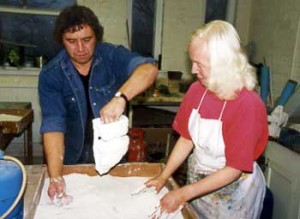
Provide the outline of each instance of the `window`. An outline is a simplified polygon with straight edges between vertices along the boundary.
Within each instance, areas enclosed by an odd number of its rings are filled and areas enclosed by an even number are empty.
[[[207,23],[213,20],[219,19],[221,20],[225,20],[229,22],[233,25],[235,25],[235,15],[237,3],[237,0],[206,0],[206,6],[205,23]]]
[[[158,61],[158,65],[160,65],[161,49],[162,28],[162,24],[163,10],[164,0],[128,0],[129,9],[128,16],[128,36],[130,40],[131,44],[131,50],[139,53],[145,56],[149,56],[153,57]]]
[[[207,23],[213,20],[218,20],[216,19],[225,20],[226,18],[226,12],[227,4],[227,0],[207,0],[206,3],[206,10],[205,19],[205,23]]]
[[[154,6],[155,0],[133,0],[132,5],[132,34],[131,47],[132,51],[135,51],[143,55],[148,56],[152,56],[153,58],[153,45],[154,23]]]
[[[36,57],[42,56],[49,60],[57,53],[61,46],[53,41],[52,33],[56,17],[64,7],[72,5],[77,2],[74,0],[66,0],[62,1],[58,0],[47,1],[35,0],[0,0],[0,65],[8,64],[14,66],[20,66],[25,65],[34,66]]]

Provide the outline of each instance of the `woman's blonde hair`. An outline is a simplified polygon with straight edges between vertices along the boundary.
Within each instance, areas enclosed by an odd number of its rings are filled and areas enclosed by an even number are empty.
[[[216,94],[219,98],[227,100],[234,99],[240,90],[244,87],[251,91],[255,88],[257,81],[255,71],[253,67],[249,63],[246,55],[243,51],[240,43],[240,39],[234,27],[228,22],[219,20],[215,20],[202,26],[192,34],[191,42],[199,38],[203,39],[207,42],[208,50],[209,50],[208,55],[210,59],[210,63],[211,71],[205,85],[208,89]]]

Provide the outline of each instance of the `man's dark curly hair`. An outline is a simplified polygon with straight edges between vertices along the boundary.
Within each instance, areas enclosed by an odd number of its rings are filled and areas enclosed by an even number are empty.
[[[102,25],[100,23],[98,19],[92,10],[84,6],[76,5],[65,8],[62,12],[61,10],[61,12],[57,18],[56,21],[53,34],[54,38],[57,42],[62,43],[63,39],[63,34],[66,32],[73,32],[77,31],[81,29],[83,24],[86,24],[90,26],[93,30],[95,34],[96,38],[98,42],[102,42],[103,38],[104,29]]]

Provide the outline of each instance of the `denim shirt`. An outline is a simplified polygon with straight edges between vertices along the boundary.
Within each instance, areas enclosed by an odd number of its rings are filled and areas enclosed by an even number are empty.
[[[43,67],[39,76],[38,88],[40,104],[42,113],[42,123],[40,129],[41,134],[49,132],[62,132],[65,136],[65,151],[64,164],[76,164],[81,154],[83,148],[85,129],[87,118],[87,102],[83,85],[77,71],[70,60],[65,50],[62,50],[59,54],[50,61],[47,65]],[[107,43],[103,43],[96,46],[93,59],[93,63],[90,70],[89,95],[91,105],[94,117],[99,117],[99,110],[112,99],[117,91],[130,76],[137,66],[144,63],[155,63],[154,59],[143,57],[135,53],[131,52],[123,46],[118,46]]]

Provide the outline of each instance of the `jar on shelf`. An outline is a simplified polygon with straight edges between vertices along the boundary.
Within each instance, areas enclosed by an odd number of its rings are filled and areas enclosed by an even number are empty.
[[[129,134],[130,140],[129,147],[127,155],[127,161],[130,162],[145,162],[146,160],[146,153],[147,147],[145,142],[144,141],[144,131],[140,128],[131,128],[129,131],[128,136]]]

